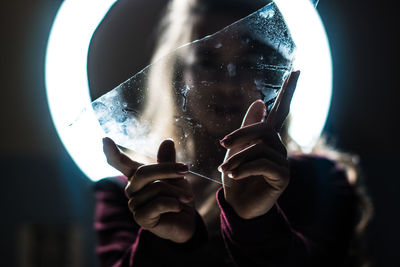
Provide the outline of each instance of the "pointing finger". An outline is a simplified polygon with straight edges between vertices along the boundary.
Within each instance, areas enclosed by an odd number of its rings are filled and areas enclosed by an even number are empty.
[[[291,73],[289,77],[286,80],[278,96],[276,101],[267,118],[266,123],[276,130],[278,132],[280,131],[284,122],[286,118],[289,113],[291,100],[292,100],[297,83],[301,71],[296,71]]]
[[[112,139],[111,139],[107,137],[103,139],[103,150],[106,157],[108,163],[112,166],[118,170],[127,177],[131,177],[142,164],[131,159],[125,154],[120,151],[117,146]]]

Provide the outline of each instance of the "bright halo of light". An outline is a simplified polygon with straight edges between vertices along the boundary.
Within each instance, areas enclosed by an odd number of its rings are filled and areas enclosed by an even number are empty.
[[[108,165],[102,150],[102,139],[104,133],[90,107],[90,98],[87,73],[87,59],[90,42],[95,30],[116,0],[65,0],[59,9],[51,30],[47,47],[45,68],[47,97],[51,115],[58,134],[65,147],[77,165],[88,177],[94,181],[110,176],[118,175],[120,173]],[[293,139],[305,149],[309,149],[320,135],[326,119],[330,104],[332,77],[331,57],[327,38],[323,25],[317,13],[309,0],[275,0],[276,3],[286,20],[298,49],[295,67],[302,71],[291,107],[292,121],[289,132]],[[73,122],[69,119],[79,117],[80,127],[67,127]],[[90,112],[80,113],[86,106]]]
[[[87,64],[88,50],[93,33],[105,15],[116,0],[65,0],[59,9],[51,30],[47,47],[45,67],[47,95],[50,112],[58,134],[64,145],[74,161],[85,174],[92,180],[98,180],[104,177],[118,175],[117,171],[107,164],[102,148],[102,142],[103,132],[93,113],[87,112],[84,118],[79,118],[80,127],[67,127],[72,123],[71,118],[77,118],[85,107],[90,107],[90,98],[87,74]]]
[[[313,147],[320,136],[324,126],[328,113],[330,105],[332,89],[332,64],[329,44],[323,24],[311,1],[307,0],[275,0],[276,4],[284,17],[297,48],[296,59],[294,63],[294,68],[300,70],[301,72],[295,93],[291,105],[291,123],[289,129],[289,134],[294,140],[304,151],[308,151]]]

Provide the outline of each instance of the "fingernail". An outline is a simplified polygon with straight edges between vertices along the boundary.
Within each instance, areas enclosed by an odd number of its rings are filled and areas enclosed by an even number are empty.
[[[183,164],[179,165],[178,164],[177,171],[180,173],[187,173],[189,170],[188,166]]]
[[[116,151],[114,143],[115,142],[111,141],[113,140],[107,137],[105,137],[102,139],[103,143],[103,150],[105,153],[109,153],[114,152]]]
[[[218,169],[221,173],[226,171],[229,170],[229,167],[227,167],[228,165],[224,163],[225,164],[221,164],[218,168]]]
[[[227,175],[228,177],[233,179],[234,177],[233,173],[232,172],[228,172]]]
[[[223,165],[221,165],[217,168],[219,172],[223,173],[222,167],[221,166]]]
[[[221,141],[220,139],[220,144],[225,147],[228,146],[232,144],[232,140],[231,140],[230,136],[228,136],[224,137]]]

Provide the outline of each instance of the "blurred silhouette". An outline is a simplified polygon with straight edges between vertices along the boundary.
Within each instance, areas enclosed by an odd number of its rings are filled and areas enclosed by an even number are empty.
[[[154,65],[146,73],[147,102],[135,108],[142,111],[141,119],[157,126],[149,132],[162,133],[161,139],[174,138],[161,142],[155,163],[132,152],[122,153],[110,138],[104,139],[104,151],[110,164],[120,171],[124,176],[103,179],[96,184],[97,201],[95,225],[99,237],[98,252],[102,266],[201,266],[208,264],[219,266],[361,266],[364,262],[361,243],[362,233],[371,215],[371,205],[363,191],[354,157],[327,147],[322,140],[310,154],[304,154],[286,133],[290,117],[283,126],[300,72],[291,72],[290,59],[280,58],[284,53],[253,38],[249,32],[231,31],[223,32],[219,36],[185,46],[171,56],[169,53],[182,45],[216,32],[268,4],[268,1],[249,1],[173,0],[168,3],[153,58]],[[224,186],[190,175],[189,169],[214,177],[220,175]],[[120,94],[125,101],[140,99],[140,95]],[[178,161],[183,158],[196,163],[189,166]],[[274,80],[277,72],[282,74],[279,81]],[[185,133],[192,134],[182,139]],[[237,38],[232,40],[233,32]]]

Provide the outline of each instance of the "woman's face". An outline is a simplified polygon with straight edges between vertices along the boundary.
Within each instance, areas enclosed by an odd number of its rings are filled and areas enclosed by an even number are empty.
[[[189,114],[211,134],[223,136],[239,126],[242,118],[248,106],[255,100],[262,97],[256,86],[248,69],[251,64],[251,56],[238,56],[244,52],[239,46],[228,50],[222,48],[218,50],[209,49],[203,46],[193,49],[190,61],[185,72],[185,81],[193,90],[188,91],[187,97]]]
[[[231,32],[222,32],[206,41],[195,43],[190,46],[185,58],[183,78],[190,89],[186,94],[188,105],[187,110],[193,119],[203,127],[208,133],[220,138],[239,127],[246,110],[253,101],[264,97],[259,85],[265,83],[265,73],[259,70],[256,65],[267,59],[268,47],[249,37],[251,33],[241,32],[235,35]],[[200,21],[195,25],[194,29],[196,36],[203,36],[202,34],[218,30],[230,19],[225,16],[212,16],[205,21]]]

